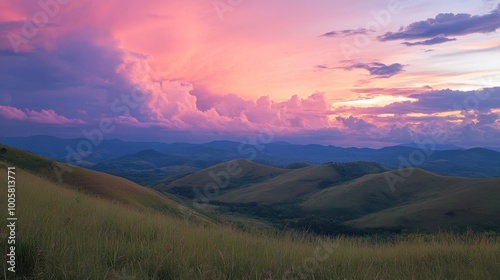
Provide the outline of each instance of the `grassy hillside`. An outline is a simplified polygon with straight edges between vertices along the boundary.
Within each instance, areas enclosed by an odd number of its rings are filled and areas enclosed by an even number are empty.
[[[0,163],[7,165],[11,165],[42,177],[54,183],[89,194],[129,205],[136,207],[156,210],[176,215],[182,215],[178,204],[160,193],[144,187],[122,178],[61,163],[20,150],[6,146],[0,144],[0,150],[5,148],[4,152],[0,152]]]
[[[401,203],[421,197],[430,196],[452,183],[460,182],[463,178],[451,177],[445,177],[418,169],[414,169],[415,173],[407,178],[400,184],[396,184],[392,190],[386,179],[386,175],[391,174],[398,175],[398,171],[389,171],[388,173],[374,174],[370,174],[349,182],[330,188],[325,189],[309,196],[306,201],[302,203],[303,210],[312,211],[324,211],[337,210],[349,208],[357,213],[362,214],[384,209]]]
[[[477,230],[493,230],[500,231],[500,180],[488,179],[483,179],[477,182],[473,187],[468,186],[465,182],[455,185],[455,189],[448,192],[444,192],[424,201],[417,201],[365,216],[349,223],[353,226],[360,228],[387,227],[401,226],[411,231],[430,232],[435,232],[439,230],[471,228]]]
[[[360,228],[385,228],[400,227],[415,231],[437,231],[441,229],[459,228],[490,229],[500,230],[500,178],[486,179],[472,179],[456,177],[447,177],[416,169],[414,174],[395,186],[393,192],[386,181],[386,176],[392,174],[396,175],[398,171],[381,174],[371,174],[350,182],[331,188],[326,189],[313,194],[301,204],[302,209],[311,212],[343,217],[343,219],[358,218],[347,224]]]
[[[371,173],[386,171],[387,169],[375,163],[363,162],[341,164],[333,163],[310,166],[294,170],[283,175],[274,177],[262,182],[245,188],[232,191],[217,198],[217,200],[234,203],[244,203],[255,202],[267,204],[287,202],[298,198],[302,196],[331,186],[346,181]]]
[[[237,188],[245,187],[251,184],[255,184],[280,175],[292,172],[292,170],[272,167],[254,163],[244,159],[239,159],[215,165],[211,167],[198,171],[174,181],[165,186],[154,184],[154,187],[165,190],[171,193],[178,194],[187,197],[194,197],[193,188],[203,191],[206,185],[210,183],[221,186],[219,192],[225,192]]]
[[[295,234],[273,235],[241,232],[228,227],[188,222],[145,209],[114,203],[110,200],[84,194],[73,189],[63,187],[48,179],[23,171],[18,167],[16,171],[18,228],[17,235],[17,278],[22,279],[263,279],[495,279],[500,273],[500,237],[486,234],[471,234],[463,236],[445,235],[413,235],[397,238],[388,243],[352,238],[320,239],[311,236]],[[0,227],[0,240],[4,245],[8,234],[6,227]],[[6,185],[6,170],[3,166],[0,170],[0,184]],[[6,211],[0,211],[0,219],[5,220]],[[6,188],[0,188],[1,197],[5,197]],[[2,246],[2,255],[6,254],[6,246]],[[6,274],[4,262],[2,276]]]

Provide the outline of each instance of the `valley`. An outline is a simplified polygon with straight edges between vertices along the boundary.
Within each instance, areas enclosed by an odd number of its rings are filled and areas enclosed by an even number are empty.
[[[54,279],[63,277],[69,279],[96,278],[115,279],[302,279],[412,278],[441,279],[453,275],[468,279],[475,278],[494,279],[500,272],[497,265],[500,258],[500,235],[496,233],[498,222],[498,179],[471,179],[440,176],[420,169],[392,192],[384,183],[384,174],[392,172],[377,164],[366,162],[304,166],[294,169],[275,168],[242,160],[216,165],[173,180],[161,180],[155,186],[166,195],[115,176],[61,163],[1,144],[0,165],[0,182],[6,182],[7,166],[16,166],[16,173],[20,227],[17,248],[18,268],[15,275],[19,278]],[[207,204],[197,202],[197,198],[182,196],[181,188],[203,189],[211,181],[226,183],[218,196],[213,196]],[[468,226],[464,231],[456,232],[445,231],[444,227]],[[324,227],[332,220],[346,231]],[[386,231],[395,226],[405,226],[405,232]],[[0,229],[2,243],[6,237],[6,229]],[[279,220],[287,223],[288,227],[279,227]],[[286,187],[291,183],[298,192]],[[356,233],[351,229],[366,229]],[[443,231],[435,230],[438,223]],[[176,189],[177,194],[167,193]],[[6,219],[3,211],[0,218]]]

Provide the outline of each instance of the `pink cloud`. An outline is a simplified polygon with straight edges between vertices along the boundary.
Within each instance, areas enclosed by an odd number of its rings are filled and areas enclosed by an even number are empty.
[[[328,126],[328,113],[330,106],[325,93],[315,93],[306,98],[300,98],[296,95],[292,96],[289,100],[281,102],[276,101],[267,96],[261,96],[255,100],[248,99],[232,94],[220,96],[203,96],[205,105],[203,111],[197,106],[198,97],[194,95],[195,86],[191,83],[180,80],[160,80],[151,76],[147,57],[135,55],[127,55],[122,65],[118,67],[119,71],[129,79],[132,84],[140,85],[141,91],[146,94],[145,100],[140,102],[140,116],[136,116],[138,120],[143,121],[152,125],[157,125],[171,129],[215,131],[224,132],[247,131],[256,131],[268,127],[279,126],[285,131],[291,132],[300,129],[316,129]]]
[[[52,124],[59,125],[80,124],[84,124],[85,122],[79,119],[70,119],[63,116],[59,115],[53,110],[44,110],[38,111],[27,109],[23,111],[14,107],[8,106],[0,106],[0,115],[7,119],[23,120],[36,123]]]
[[[253,131],[272,126],[279,126],[289,132],[304,128],[308,129],[323,128],[328,126],[328,104],[326,96],[322,93],[316,93],[302,100],[297,96],[292,96],[289,101],[280,102],[274,101],[268,96],[262,96],[256,100],[247,100],[234,95],[228,95],[217,97],[217,99],[208,110],[201,110],[196,106],[197,98],[191,93],[195,87],[189,83],[174,81],[164,81],[162,82],[152,82],[144,87],[149,94],[147,101],[143,104],[142,113],[148,117],[150,122],[157,122],[166,127],[176,129],[227,131]]]
[[[4,117],[5,118],[9,119],[24,120],[28,118],[26,113],[18,109],[13,107],[0,105],[0,115]]]
[[[255,105],[253,101],[243,99],[243,98],[234,94],[230,94],[225,96],[214,98],[217,99],[213,101],[213,107],[220,116],[235,118],[233,117],[242,117],[244,112]]]
[[[328,71],[316,72],[311,68],[319,63],[334,64],[344,58],[336,45],[341,41],[316,39],[322,32],[325,19],[335,18],[341,22],[355,26],[367,16],[355,3],[339,9],[328,9],[336,4],[327,1],[317,5],[305,5],[300,9],[283,1],[249,2],[226,14],[226,22],[222,25],[210,2],[198,0],[190,2],[152,0],[145,3],[111,0],[104,3],[92,0],[61,6],[60,12],[15,56],[2,52],[2,62],[19,73],[32,73],[33,77],[25,90],[11,93],[13,98],[0,96],[0,103],[16,106],[0,106],[0,116],[7,119],[59,125],[84,124],[82,120],[58,115],[70,108],[77,117],[92,122],[105,115],[126,128],[155,128],[196,134],[247,133],[273,127],[283,135],[303,134],[330,142],[332,133],[337,133],[337,139],[350,138],[358,141],[403,141],[423,135],[432,127],[447,128],[454,135],[474,133],[493,140],[500,130],[498,116],[486,112],[500,107],[498,90],[487,100],[475,98],[475,92],[437,91],[421,86],[422,80],[439,89],[444,75],[407,74],[400,82],[373,81],[373,88],[353,88],[352,84],[358,80],[358,75],[333,68]],[[6,22],[0,23],[0,49],[11,50],[10,43],[5,39],[9,32],[21,32],[22,22],[18,19],[31,16],[41,8],[26,0],[1,3],[0,16]],[[398,102],[372,107],[336,107],[332,112],[332,102],[379,96],[405,96],[419,100],[414,102]],[[129,116],[110,115],[109,102],[118,99],[134,85],[140,85],[147,98],[128,108]],[[388,49],[373,38],[374,44],[361,51],[367,60],[398,61],[411,63],[414,72],[420,69],[415,61],[404,61],[405,56],[397,56],[397,49]],[[483,114],[465,111],[459,116],[435,116],[431,114],[459,110],[454,105],[471,106],[470,100],[479,100],[478,108]],[[276,23],[275,14],[268,8],[285,9],[287,16]],[[25,83],[26,77],[21,75],[11,85],[12,91]],[[365,9],[381,9],[374,1],[366,1]],[[19,108],[31,107],[31,103],[49,109],[39,111]],[[1,83],[4,87],[12,76],[7,70]],[[422,59],[424,73],[428,64]],[[119,6],[121,13],[112,13]],[[411,79],[418,79],[417,83],[407,82]],[[136,134],[137,130],[130,129],[130,134]],[[349,43],[352,38],[341,38]]]
[[[29,121],[33,122],[49,124],[63,125],[74,124],[84,124],[84,121],[83,121],[79,119],[69,119],[63,116],[59,115],[53,110],[41,110],[40,112],[32,110],[26,109],[26,112],[29,118]]]

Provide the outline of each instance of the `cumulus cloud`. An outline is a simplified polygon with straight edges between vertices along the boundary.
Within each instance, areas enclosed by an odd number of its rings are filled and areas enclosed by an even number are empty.
[[[7,119],[21,120],[25,120],[30,122],[48,124],[61,125],[84,124],[85,122],[79,119],[70,119],[63,116],[59,115],[53,110],[44,110],[38,111],[26,109],[24,111],[14,107],[0,105],[0,116],[1,116]]]
[[[27,118],[27,114],[21,110],[18,109],[14,107],[0,105],[0,115],[7,119],[22,120],[28,119]]]
[[[246,100],[239,96],[234,94],[228,94],[228,95],[217,97],[211,108],[214,108],[220,116],[235,118],[233,117],[242,117],[246,111],[250,108],[254,107],[254,102],[250,101],[251,100]]]
[[[358,130],[359,131],[375,128],[375,125],[369,123],[362,119],[351,116],[347,118],[341,117],[337,117],[336,120],[341,122],[344,126],[350,129]]]
[[[302,128],[311,129],[327,125],[329,105],[326,96],[319,92],[305,98],[293,96],[288,100],[279,102],[273,100],[268,96],[262,96],[253,100],[240,97],[234,94],[221,95],[205,92],[203,88],[197,89],[194,84],[185,79],[159,79],[150,67],[149,56],[121,49],[117,42],[101,31],[88,28],[71,34],[58,37],[51,48],[40,46],[30,50],[16,54],[12,51],[6,50],[0,51],[0,59],[5,67],[0,68],[0,92],[9,105],[1,107],[1,116],[10,120],[22,120],[28,123],[38,123],[67,125],[92,124],[104,117],[113,119],[116,123],[138,128],[156,127],[177,131],[242,132],[255,131],[271,125],[283,127],[287,131],[296,131]],[[146,97],[139,101],[129,99],[134,88],[139,88]],[[31,83],[24,83],[27,78]],[[22,110],[16,108],[31,108]]]
[[[357,113],[370,114],[396,114],[401,115],[415,113],[431,114],[436,113],[458,111],[478,111],[487,112],[491,110],[500,108],[500,86],[493,88],[486,88],[481,90],[469,91],[449,90],[451,89],[429,91],[420,93],[411,94],[407,96],[417,101],[411,101],[397,102],[381,107],[374,107],[357,109]]]
[[[29,110],[27,108],[26,112],[29,121],[33,122],[49,124],[65,125],[76,124],[84,124],[85,122],[79,119],[69,119],[63,116],[59,115],[53,110],[43,110],[39,111]]]
[[[280,126],[283,131],[296,131],[300,129],[314,129],[328,125],[328,117],[327,113],[330,109],[330,105],[324,93],[314,93],[304,99],[296,95],[291,96],[289,100],[277,102],[268,96],[261,96],[256,99],[245,99],[235,94],[217,95],[210,95],[200,91],[196,91],[196,86],[188,81],[176,80],[160,80],[151,78],[148,58],[134,55],[127,55],[122,65],[118,68],[133,84],[137,84],[146,95],[145,100],[138,105],[138,110],[134,116],[138,120],[151,125],[157,125],[172,129],[197,130],[226,132],[237,131],[254,131],[271,126]],[[199,98],[203,98],[201,107]]]
[[[438,14],[435,18],[430,18],[424,21],[419,21],[402,28],[396,32],[388,32],[378,37],[379,41],[406,40],[411,40],[428,39],[414,44],[418,45],[427,44],[432,44],[445,43],[454,39],[447,38],[451,36],[461,36],[478,33],[486,34],[496,31],[500,26],[500,4],[496,8],[489,13],[484,15],[472,15],[463,13],[459,14],[447,13]]]
[[[415,102],[398,102],[385,106],[366,108],[331,108],[331,100],[326,93],[303,92],[277,101],[265,91],[253,93],[250,98],[224,92],[212,92],[203,87],[205,81],[186,74],[154,75],[148,55],[122,49],[123,45],[104,29],[99,29],[96,20],[107,24],[112,21],[109,17],[113,4],[97,15],[97,19],[80,19],[82,27],[74,27],[76,20],[71,12],[60,15],[71,19],[56,28],[71,30],[60,34],[51,26],[30,41],[30,47],[15,55],[10,45],[0,43],[0,105],[1,127],[13,127],[18,134],[62,132],[68,137],[81,137],[81,127],[94,126],[104,117],[112,119],[117,128],[115,132],[126,138],[139,136],[144,140],[172,141],[172,135],[187,135],[185,139],[175,138],[180,141],[203,141],[248,135],[270,127],[277,134],[275,139],[300,139],[304,142],[342,143],[342,145],[408,142],[429,134],[430,129],[446,129],[455,141],[482,143],[498,141],[500,128],[498,120],[499,88],[492,89],[488,98],[479,91],[435,91],[430,88],[393,89],[389,88],[358,89],[362,96],[403,96],[413,98]],[[442,15],[421,24],[414,24],[382,39],[391,40],[411,40],[410,45],[432,45],[452,40],[457,36],[473,33],[483,33],[493,29],[494,12],[484,16]],[[386,64],[378,62],[366,63],[351,62],[345,70],[364,69],[374,78],[389,78],[404,71],[404,64]],[[321,37],[341,37],[372,33],[365,28],[326,32]],[[129,21],[143,3],[130,2],[131,7],[124,9],[126,16],[113,14],[113,18],[121,16],[128,26],[135,25]],[[19,22],[7,22],[0,25],[0,35],[11,30],[20,30]],[[175,45],[175,41],[184,38],[164,36],[167,43],[160,45],[156,40],[152,44],[161,48]],[[130,94],[136,86],[144,93],[144,100],[130,100]],[[109,106],[115,101],[128,109],[118,113]],[[462,112],[453,116],[430,115],[454,110]],[[316,69],[339,69],[321,63]],[[148,15],[152,19],[160,19],[164,16]],[[195,63],[200,62],[195,58],[187,57]],[[176,45],[184,54],[183,45]],[[446,32],[434,32],[438,27]],[[412,113],[428,114],[421,117]],[[31,7],[25,0],[23,5]],[[487,24],[481,26],[477,21]],[[457,30],[459,24],[463,30]]]
[[[481,116],[477,114],[473,114],[470,118],[463,118],[451,120],[441,117],[431,117],[409,118],[399,115],[382,117],[365,115],[357,117],[339,118],[337,120],[342,123],[347,123],[340,132],[345,138],[352,142],[377,143],[400,143],[413,142],[417,140],[429,139],[433,133],[438,133],[444,137],[446,143],[468,147],[482,145],[496,145],[498,137],[500,136],[500,125],[498,119],[494,121],[494,116]],[[477,121],[481,118],[488,118],[486,122]],[[376,126],[372,128],[369,124],[376,121]]]
[[[477,115],[478,124],[481,125],[488,125],[493,124],[499,120],[499,114],[495,113],[488,113],[484,114],[481,114]]]
[[[500,87],[471,91],[435,90],[424,89],[419,93],[403,90],[404,95],[413,99],[415,101],[395,102],[386,106],[358,107],[338,107],[333,110],[338,115],[335,119],[341,126],[341,132],[346,138],[356,142],[404,143],[427,138],[434,132],[438,131],[446,135],[446,143],[467,147],[485,145],[494,145],[500,135]],[[373,93],[379,92],[383,89],[372,89]]]
[[[72,34],[62,36],[56,39],[55,46],[49,49],[39,46],[32,51],[16,53],[8,50],[0,51],[0,60],[4,67],[0,67],[0,92],[2,96],[3,104],[19,108],[28,108],[38,111],[50,109],[69,118],[84,118],[89,122],[101,115],[111,112],[110,105],[115,99],[121,99],[121,95],[130,92],[133,86],[125,76],[117,72],[117,68],[121,65],[126,52],[117,47],[116,42],[100,32],[94,32],[90,28],[82,31],[76,31]],[[84,116],[80,112],[85,112]]]

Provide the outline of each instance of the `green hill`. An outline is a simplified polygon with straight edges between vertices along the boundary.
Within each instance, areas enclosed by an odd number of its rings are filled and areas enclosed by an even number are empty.
[[[386,176],[395,175],[399,171],[393,171],[382,174],[371,174],[344,184],[317,192],[309,196],[301,205],[302,209],[309,212],[332,216],[344,220],[351,220],[346,224],[359,228],[403,228],[413,231],[435,232],[447,229],[463,229],[467,227],[479,230],[500,230],[500,178],[484,179],[473,179],[441,176],[423,170],[415,169],[414,174],[395,186],[393,192],[386,181]]]
[[[242,188],[257,183],[261,182],[274,177],[292,172],[292,170],[272,167],[254,163],[244,159],[239,159],[218,164],[213,166],[193,173],[176,180],[165,185],[161,181],[152,185],[157,189],[165,190],[171,193],[181,195],[190,198],[194,197],[193,189],[197,189],[202,192],[207,184],[214,184],[220,193],[224,193],[237,188]]]
[[[332,163],[321,165],[315,165],[293,170],[287,173],[247,187],[229,192],[217,198],[219,201],[234,203],[245,203],[254,202],[267,204],[289,202],[302,196],[331,186],[346,181],[362,176],[366,174],[386,171],[387,169],[375,163],[365,162],[356,162],[352,163]]]

